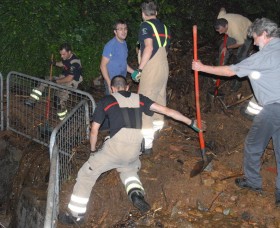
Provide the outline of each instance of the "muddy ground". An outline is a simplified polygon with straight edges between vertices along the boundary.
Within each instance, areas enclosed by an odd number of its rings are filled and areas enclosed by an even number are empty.
[[[190,173],[197,161],[201,160],[198,135],[188,127],[167,118],[165,127],[157,136],[152,156],[141,156],[142,168],[139,174],[146,192],[146,199],[150,204],[152,209],[149,213],[142,215],[132,206],[127,197],[117,172],[113,170],[102,176],[93,189],[86,217],[86,223],[83,227],[280,227],[280,220],[279,209],[275,208],[274,201],[274,188],[276,175],[274,153],[270,143],[263,157],[262,171],[264,192],[262,195],[246,190],[242,190],[235,186],[234,182],[235,178],[242,175],[243,146],[244,140],[252,122],[241,115],[239,111],[244,102],[226,110],[218,100],[209,100],[206,95],[208,91],[213,90],[214,84],[213,78],[200,73],[200,93],[202,117],[207,123],[207,130],[204,134],[208,153],[214,156],[210,170],[190,179]],[[193,73],[190,68],[192,57],[192,49],[184,50],[178,42],[173,47],[173,54],[169,55],[170,69],[170,75],[167,92],[168,106],[177,109],[190,117],[195,118],[195,108],[193,86]],[[251,89],[247,80],[242,81],[242,88],[236,92],[230,92],[231,80],[221,80],[221,93],[225,94],[224,101],[227,106],[251,94]],[[65,209],[69,200],[75,176],[68,182],[63,184],[61,194],[61,210]],[[199,55],[206,63],[215,64],[216,54],[211,47],[204,47],[199,50]],[[77,160],[77,170],[87,157],[89,144],[87,143],[80,148],[80,156]],[[102,94],[102,87],[95,86],[93,94],[98,101],[98,95]],[[132,91],[136,91],[137,85],[131,82]],[[101,141],[106,133],[99,135]]]
[[[184,125],[167,118],[164,129],[157,135],[152,156],[141,156],[142,167],[139,174],[146,192],[146,199],[150,204],[152,209],[146,214],[140,214],[129,201],[117,172],[113,170],[103,174],[94,187],[88,206],[85,223],[82,227],[236,227],[280,227],[280,209],[275,208],[274,201],[274,195],[276,168],[272,143],[268,145],[262,160],[262,170],[264,194],[260,194],[246,190],[242,190],[235,186],[234,179],[242,174],[243,146],[244,140],[252,122],[240,114],[239,109],[244,102],[229,109],[225,109],[219,100],[207,99],[208,91],[213,90],[215,82],[213,78],[199,73],[202,119],[207,122],[207,131],[203,134],[207,147],[207,152],[215,157],[208,170],[190,179],[190,173],[194,166],[201,158],[198,136],[193,130]],[[195,103],[193,87],[194,86],[193,73],[190,68],[192,59],[192,47],[182,47],[179,42],[174,44],[169,56],[170,74],[167,91],[168,106],[177,109],[191,118],[195,118]],[[68,203],[78,170],[87,159],[89,155],[89,142],[85,142],[77,148],[77,155],[73,158],[75,171],[68,181],[62,184],[60,199],[60,211],[64,211]],[[224,95],[224,104],[230,105],[251,94],[251,89],[247,80],[242,82],[242,88],[237,92],[230,92],[231,80],[221,80],[221,91]],[[205,46],[199,50],[199,57],[206,63],[214,65],[217,53],[213,51],[213,47]],[[94,85],[91,91],[96,101],[103,95],[103,86]],[[46,185],[46,175],[40,175],[42,180],[36,179],[36,185]],[[132,91],[137,91],[137,85],[130,81]],[[99,138],[99,144],[107,133],[102,131]],[[57,224],[62,228],[67,226]],[[27,145],[32,147],[32,143]],[[27,153],[32,153],[32,149]],[[14,140],[23,140],[19,138]],[[45,163],[44,167],[49,165]]]

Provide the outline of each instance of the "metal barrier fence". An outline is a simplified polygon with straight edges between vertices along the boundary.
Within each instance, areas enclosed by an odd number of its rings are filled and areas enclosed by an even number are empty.
[[[77,89],[71,88],[24,74],[12,71],[7,75],[7,130],[11,130],[46,146],[48,146],[52,130],[62,121],[57,117],[58,107],[58,103],[57,94],[62,92],[66,93],[68,97],[66,105],[68,113],[82,100],[86,100],[89,106],[90,114],[93,113],[96,105],[94,99],[90,94]],[[25,105],[26,100],[30,98],[31,91],[38,86],[42,86],[45,88],[40,100],[36,102],[35,106],[32,107]]]
[[[0,128],[3,132],[4,128],[4,117],[3,102],[3,77],[1,73],[0,74]]]
[[[44,228],[51,228],[56,227],[57,216],[59,209],[59,192],[60,182],[67,179],[72,169],[72,158],[75,152],[74,152],[73,148],[80,144],[84,138],[87,133],[87,128],[85,127],[89,125],[89,118],[88,103],[84,100],[79,103],[71,112],[53,131],[51,135],[50,142],[50,147],[49,147],[51,163],[50,172],[48,191],[45,220],[44,224]]]

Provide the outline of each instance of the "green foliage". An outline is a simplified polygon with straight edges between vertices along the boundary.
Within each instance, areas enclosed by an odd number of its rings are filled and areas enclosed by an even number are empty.
[[[49,74],[49,62],[51,54],[54,54],[56,60],[60,59],[58,50],[60,43],[69,42],[73,47],[74,52],[81,58],[82,62],[85,81],[88,82],[100,74],[99,67],[102,51],[106,42],[114,36],[112,26],[115,20],[120,18],[124,19],[128,22],[129,30],[127,41],[131,53],[135,56],[134,49],[137,38],[139,26],[142,20],[141,16],[140,5],[143,0],[75,0],[71,1],[59,0],[39,0],[35,1],[29,0],[1,0],[0,7],[0,27],[1,31],[0,42],[1,43],[0,50],[1,54],[0,59],[0,72],[5,75],[12,70],[43,78],[44,76]],[[188,43],[192,43],[192,26],[197,23],[199,34],[199,40],[208,42],[212,40],[217,34],[213,29],[212,25],[219,11],[220,7],[224,6],[228,12],[239,13],[253,20],[257,17],[265,16],[279,22],[280,1],[276,0],[259,1],[257,0],[234,0],[230,1],[220,0],[158,0],[159,6],[159,18],[171,28],[173,40],[181,40]]]

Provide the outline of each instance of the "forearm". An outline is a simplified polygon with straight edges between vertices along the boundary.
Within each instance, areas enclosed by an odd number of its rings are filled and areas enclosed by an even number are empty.
[[[216,66],[205,65],[201,66],[201,67],[199,71],[205,72],[206,73],[220,76],[229,77],[234,76],[235,74],[235,72],[231,70],[229,66]]]
[[[236,44],[229,45],[228,44],[227,49],[234,49],[238,48],[244,44],[240,44],[234,43]]]
[[[174,119],[175,120],[185,123],[186,125],[190,125],[192,120],[185,116],[179,112],[175,110],[171,109],[170,108],[166,114],[168,116]]]
[[[56,61],[55,66],[59,67],[63,67],[63,65],[62,61],[58,61],[60,62],[57,62]]]
[[[90,149],[91,151],[95,151],[96,149],[97,138],[98,134],[92,130],[90,134]]]
[[[150,59],[152,55],[153,48],[151,47],[145,47],[145,49],[143,51],[142,58],[141,56],[141,61],[139,65],[139,69],[143,69],[147,63]]]
[[[56,82],[58,84],[62,84],[67,83],[72,81],[74,77],[73,75],[69,75],[65,76],[66,77],[56,79],[55,83]]]
[[[171,109],[165,106],[160,105],[156,103],[153,103],[150,108],[150,110],[155,111],[155,112],[163,114],[170,117],[175,120],[182,122],[188,125],[190,125],[192,120],[185,116],[181,113],[173,109]]]
[[[104,79],[107,83],[110,88],[111,79],[110,81],[110,79],[108,71],[106,66],[102,66],[100,67],[102,75]]]

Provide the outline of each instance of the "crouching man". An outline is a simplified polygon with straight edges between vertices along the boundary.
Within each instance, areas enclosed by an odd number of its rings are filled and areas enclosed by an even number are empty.
[[[154,102],[148,98],[142,95],[129,92],[126,80],[123,76],[115,76],[111,82],[112,95],[105,96],[99,103],[95,111],[91,130],[90,141],[92,154],[86,163],[79,170],[78,175],[68,207],[70,213],[63,213],[59,215],[59,221],[65,224],[83,223],[83,219],[87,209],[87,205],[93,186],[100,175],[108,170],[115,169],[120,173],[120,177],[129,198],[135,207],[143,213],[150,210],[150,206],[144,199],[145,192],[138,175],[141,164],[139,157],[141,154],[141,145],[143,138],[141,131],[142,125],[142,114],[152,115],[156,112],[166,115],[184,123],[192,128],[196,131],[201,131],[197,127],[196,122],[186,117],[179,112],[160,105]],[[100,126],[106,117],[110,123],[110,138],[104,142],[102,148],[96,151],[96,146],[97,138]],[[204,123],[202,128],[205,129]]]

